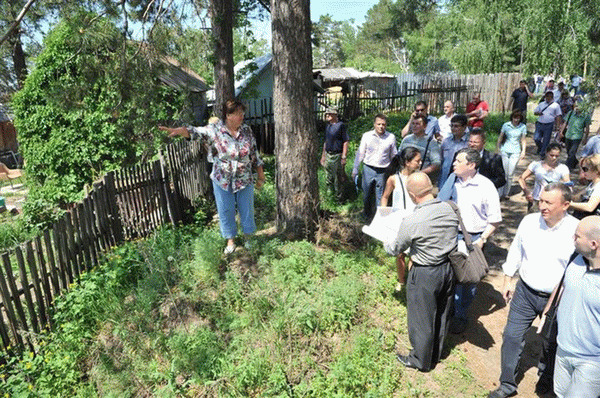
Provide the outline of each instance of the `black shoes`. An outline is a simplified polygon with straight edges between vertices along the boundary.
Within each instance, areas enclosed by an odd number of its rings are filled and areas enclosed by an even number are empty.
[[[499,388],[489,393],[488,398],[505,398],[514,396],[518,393],[515,391],[511,392],[513,393],[508,393],[503,390],[502,389],[500,386]]]
[[[408,368],[415,369],[419,370],[418,367],[411,363],[408,356],[399,354],[397,354],[397,360],[403,365]]]

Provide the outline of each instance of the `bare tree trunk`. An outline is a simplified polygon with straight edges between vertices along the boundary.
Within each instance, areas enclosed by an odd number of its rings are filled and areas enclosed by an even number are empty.
[[[13,37],[9,38],[9,41],[12,47],[12,56],[14,69],[17,80],[18,87],[22,88],[24,82],[27,76],[27,70],[25,54],[23,50],[20,38],[20,33],[17,29],[17,31],[13,31]]]
[[[214,41],[214,51],[215,63],[214,67],[215,81],[214,87],[215,93],[215,102],[214,111],[217,117],[221,117],[221,113],[222,105],[226,100],[234,98],[235,93],[234,89],[233,54],[233,0],[211,0],[211,22]]]
[[[292,238],[311,237],[316,229],[318,217],[319,195],[317,173],[317,139],[314,112],[314,98],[312,86],[312,52],[310,38],[311,31],[310,12],[310,0],[271,0],[274,86],[273,93],[274,104],[277,202],[277,229]]]

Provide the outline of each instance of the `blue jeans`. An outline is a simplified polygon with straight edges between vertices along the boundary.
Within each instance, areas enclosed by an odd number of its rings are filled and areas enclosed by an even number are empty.
[[[367,222],[371,221],[375,214],[378,205],[380,206],[382,194],[383,194],[385,186],[384,176],[385,168],[380,168],[374,167],[364,164],[363,167],[363,178],[362,183],[363,195],[364,215]],[[375,198],[373,198],[373,192],[374,190]]]
[[[572,398],[597,397],[600,396],[600,361],[592,361],[576,357],[558,348],[556,358],[556,363],[554,375],[554,388],[555,392],[559,398],[567,397]]]
[[[546,151],[551,139],[554,126],[554,122],[548,123],[542,123],[536,122],[536,128],[534,138],[537,148],[537,153],[542,159],[545,157]]]
[[[521,153],[509,153],[501,152],[503,166],[505,174],[506,180],[506,184],[498,189],[500,198],[509,196],[509,195],[512,184],[512,178],[518,162]]]
[[[234,193],[230,186],[229,190],[225,191],[212,180],[214,194],[218,212],[221,234],[226,239],[233,239],[237,234],[237,224],[235,219],[236,213],[236,207],[239,212],[242,229],[245,234],[252,234],[256,229],[254,217],[254,186],[251,184],[239,191]]]
[[[477,283],[463,284],[457,283],[455,287],[454,302],[454,318],[466,321],[468,316],[466,314],[469,307],[472,302],[476,292]],[[476,234],[471,234],[471,238],[472,242],[476,241],[481,235],[481,232]],[[462,233],[458,233],[458,240],[464,240]]]

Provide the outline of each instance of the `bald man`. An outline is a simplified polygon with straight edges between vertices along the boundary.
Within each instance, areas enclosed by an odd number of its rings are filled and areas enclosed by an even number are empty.
[[[558,325],[557,350],[554,374],[554,390],[558,397],[580,398],[600,396],[600,216],[588,216],[580,221],[574,235],[575,250],[580,254],[567,266],[563,283],[564,288],[558,310],[557,319]]]
[[[410,247],[410,256],[414,263],[408,273],[407,282],[407,311],[409,339],[413,348],[408,355],[397,354],[397,359],[403,366],[427,372],[432,369],[440,359],[443,345],[446,334],[454,287],[454,277],[452,268],[447,256],[456,246],[459,220],[457,216],[449,204],[438,200],[432,194],[432,184],[426,173],[418,172],[411,175],[407,181],[407,190],[411,199],[416,205],[414,212],[403,218],[398,235],[393,241],[384,243],[385,250],[391,255],[396,256]]]

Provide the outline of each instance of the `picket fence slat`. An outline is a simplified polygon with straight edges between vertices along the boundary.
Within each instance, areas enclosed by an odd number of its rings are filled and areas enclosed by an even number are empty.
[[[11,351],[11,347],[24,348],[25,343],[34,351],[31,332],[38,333],[44,328],[51,327],[51,314],[55,298],[71,289],[73,283],[80,280],[81,275],[99,264],[101,255],[125,240],[147,236],[167,222],[174,224],[183,221],[182,211],[191,209],[199,195],[207,195],[209,184],[204,146],[199,142],[189,142],[180,141],[166,147],[166,158],[107,173],[101,181],[93,184],[92,189],[82,201],[68,210],[51,228],[46,229],[37,237],[14,249],[19,278],[13,276],[10,252],[3,253],[0,274],[0,341],[5,351]]]
[[[11,330],[12,334],[17,345],[22,345],[23,343],[22,339],[18,331],[18,322],[17,317],[15,312],[16,308],[15,304],[18,303],[20,306],[20,301],[17,296],[13,296],[16,298],[11,297],[11,293],[7,284],[7,280],[1,266],[0,268],[0,293],[2,297],[4,310],[6,312],[10,330]],[[8,343],[3,345],[7,350],[10,345],[10,339],[9,339]]]
[[[39,333],[40,329],[37,315],[35,309],[33,298],[31,294],[30,286],[25,267],[25,263],[22,251],[20,247],[15,248],[15,252],[20,273],[20,280],[22,289],[29,315],[29,321],[31,322],[32,328],[35,333]]]
[[[44,293],[45,303],[48,310],[52,307],[52,295],[49,282],[50,278],[43,253],[41,237],[37,236],[35,239],[35,250],[38,260],[40,271],[40,278],[42,286]],[[48,317],[48,322],[51,323],[51,316]]]
[[[46,308],[44,301],[45,300],[42,291],[40,278],[37,269],[37,265],[35,259],[32,242],[28,241],[25,246],[26,250],[26,258],[32,279],[35,296],[35,302],[37,303],[39,322],[41,326],[40,329],[46,328],[49,322],[47,317]]]
[[[50,275],[50,279],[52,284],[54,296],[59,295],[61,290],[59,283],[60,278],[58,270],[56,266],[55,258],[50,235],[50,230],[46,229],[43,233],[44,242],[44,246],[46,250],[47,257],[49,261]]]
[[[2,260],[10,290],[12,296],[12,300],[15,306],[20,323],[19,328],[25,331],[29,331],[26,315],[20,299],[20,296],[12,270],[9,253],[4,253],[2,256]]]

